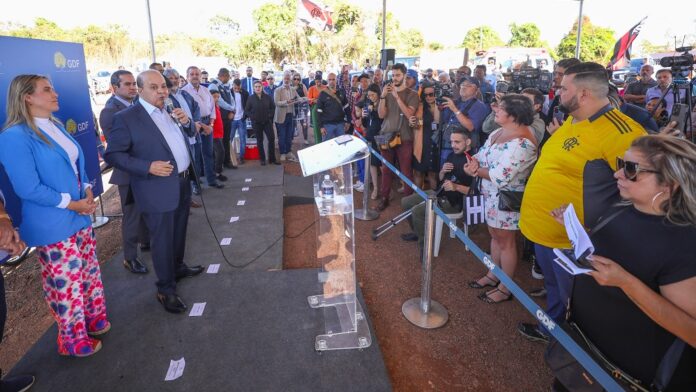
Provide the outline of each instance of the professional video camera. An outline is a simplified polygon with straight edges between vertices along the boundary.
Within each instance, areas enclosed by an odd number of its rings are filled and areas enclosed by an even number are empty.
[[[434,89],[436,100],[436,105],[443,105],[445,102],[444,98],[448,98],[452,99],[453,97],[452,88],[451,84],[447,83],[438,83],[440,82],[434,84]]]
[[[534,88],[538,89],[545,94],[549,92],[553,84],[553,76],[551,72],[539,68],[523,67],[518,70],[514,70],[511,74],[505,74],[506,79],[507,81],[509,76],[509,87],[507,92],[519,93],[526,88]]]
[[[690,71],[693,70],[693,65],[696,63],[693,56],[689,52],[694,48],[690,46],[685,47],[681,47],[674,49],[681,54],[676,56],[664,57],[660,60],[660,65],[663,67],[669,67],[674,77],[680,77],[684,78],[688,77]]]

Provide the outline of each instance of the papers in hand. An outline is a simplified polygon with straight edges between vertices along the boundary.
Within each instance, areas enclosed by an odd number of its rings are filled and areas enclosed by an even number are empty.
[[[593,270],[590,263],[591,257],[594,251],[594,247],[587,233],[579,220],[572,204],[569,204],[564,213],[564,223],[567,235],[573,248],[571,249],[553,249],[554,253],[557,257],[554,261],[572,275],[576,275],[586,273]]]

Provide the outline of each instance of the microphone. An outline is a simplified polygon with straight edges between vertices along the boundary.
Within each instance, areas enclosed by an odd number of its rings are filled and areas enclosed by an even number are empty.
[[[181,128],[183,128],[183,126],[180,122],[178,118],[172,115],[175,108],[173,104],[173,102],[171,98],[167,97],[164,101],[165,106],[167,113],[169,113],[177,125]]]

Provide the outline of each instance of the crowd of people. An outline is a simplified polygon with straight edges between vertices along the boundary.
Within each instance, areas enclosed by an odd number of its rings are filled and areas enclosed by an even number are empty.
[[[123,211],[124,268],[137,275],[150,272],[137,253],[150,250],[157,279],[157,299],[168,313],[185,313],[187,306],[177,293],[177,281],[200,274],[204,267],[186,265],[184,256],[189,209],[201,206],[191,196],[224,188],[225,170],[244,166],[248,132],[255,136],[261,165],[297,161],[292,140],[298,136],[305,146],[355,132],[364,136],[371,146],[419,187],[437,196],[437,204],[446,214],[463,211],[465,195],[476,189],[483,193],[492,262],[513,278],[523,257],[533,259],[535,274],[545,284],[533,294],[546,297],[546,312],[557,325],[572,322],[612,364],[630,376],[631,382],[649,390],[660,362],[674,343],[681,341],[668,390],[693,390],[696,385],[696,250],[690,240],[696,233],[696,146],[671,134],[649,135],[668,125],[649,105],[662,105],[667,113],[676,98],[664,93],[672,74],[660,70],[653,84],[651,66],[643,66],[642,78],[621,92],[610,84],[606,69],[598,64],[565,58],[554,66],[554,88],[548,95],[533,87],[514,93],[497,92],[485,66],[458,68],[453,76],[428,70],[422,75],[397,63],[386,72],[378,68],[351,76],[348,66],[337,72],[310,71],[305,79],[299,72],[285,71],[278,86],[266,71],[257,79],[249,66],[244,78],[223,67],[213,79],[196,66],[187,67],[185,75],[156,63],[137,76],[122,69],[111,75],[112,94],[98,118],[108,144],[103,159],[114,168],[110,183],[117,185]],[[90,356],[102,348],[98,336],[110,330],[91,222],[95,206],[81,148],[54,116],[60,101],[49,79],[39,75],[21,75],[13,79],[8,94],[7,121],[0,135],[0,160],[23,206],[18,234],[7,222],[12,219],[0,210],[0,248],[14,255],[26,245],[39,249],[45,297],[58,326],[58,353],[69,356]],[[554,248],[571,248],[561,215],[571,203],[596,245],[590,274],[572,277],[554,261]],[[396,175],[373,155],[367,167],[357,161],[357,192],[370,192],[380,211],[389,207]],[[401,238],[423,244],[425,210],[419,196],[403,182],[399,188],[402,209],[411,211],[411,231]],[[486,304],[502,304],[514,296],[490,271],[468,284]],[[518,332],[533,341],[549,342],[553,339],[544,325],[519,323]],[[553,390],[566,391],[563,380],[556,377]],[[523,237],[526,251],[518,254],[518,239]],[[369,170],[371,183],[364,181]]]

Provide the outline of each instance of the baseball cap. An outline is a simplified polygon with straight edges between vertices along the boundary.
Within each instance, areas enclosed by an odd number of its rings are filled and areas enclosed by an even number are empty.
[[[418,73],[416,70],[412,69],[408,69],[406,75],[408,77],[409,77],[413,78],[417,80],[418,78]]]
[[[323,73],[322,75],[322,71],[316,71],[314,80],[318,80],[322,79]]]
[[[463,76],[461,79],[460,83],[460,87],[462,83],[467,82],[473,84],[477,87],[480,87],[480,82],[476,78],[469,76]]]

